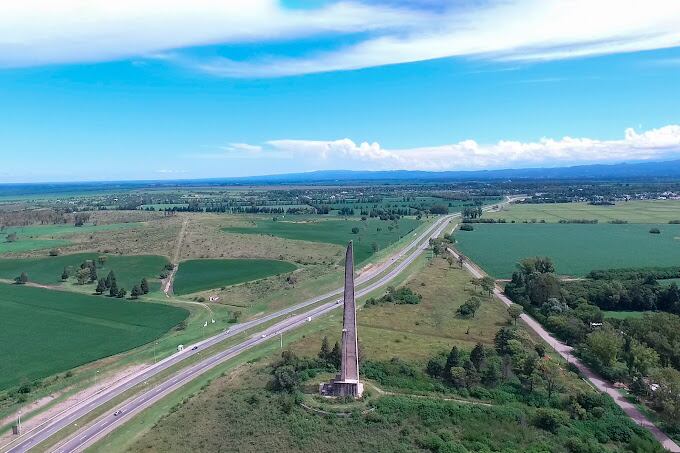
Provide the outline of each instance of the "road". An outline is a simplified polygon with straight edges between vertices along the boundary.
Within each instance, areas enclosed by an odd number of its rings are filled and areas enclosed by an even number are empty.
[[[10,443],[2,447],[3,451],[15,453],[27,451],[102,405],[110,401],[128,390],[141,384],[163,371],[211,346],[252,328],[318,303],[342,293],[343,287],[262,317],[233,326],[230,330],[219,334],[188,347],[183,351],[172,355],[132,375],[127,377],[98,393],[66,410]],[[225,361],[269,339],[274,332],[281,333],[303,325],[307,318],[315,318],[323,315],[340,306],[335,300],[298,315],[284,320],[241,343],[183,370],[139,396],[140,400],[128,402],[133,405],[113,420],[102,419],[80,432],[57,451],[75,451],[88,445],[129,418],[132,411],[141,410],[185,383]],[[360,297],[387,284],[395,278],[427,248],[429,238],[439,236],[450,220],[460,214],[453,214],[439,218],[406,246],[381,264],[364,273],[355,280],[358,286],[371,282],[355,294]],[[385,272],[373,282],[370,281]]]
[[[568,362],[576,366],[583,375],[600,391],[609,395],[614,401],[633,421],[649,430],[657,440],[661,443],[663,447],[672,452],[680,452],[680,446],[665,434],[631,403],[625,399],[621,393],[608,382],[589,369],[580,359],[573,354],[573,348],[556,339],[535,320],[524,312],[520,317],[526,324]],[[466,258],[463,265],[475,278],[480,278],[486,275],[480,268]],[[493,294],[508,307],[514,303],[496,286]],[[455,250],[448,248],[448,252],[458,259],[459,255]]]
[[[179,265],[179,261],[181,252],[181,246],[185,236],[187,227],[189,222],[189,218],[185,218],[182,223],[178,236],[176,246],[171,263],[173,264],[173,269],[171,270],[164,283],[163,290],[166,296],[170,297],[172,290],[172,286],[174,279],[176,273]]]

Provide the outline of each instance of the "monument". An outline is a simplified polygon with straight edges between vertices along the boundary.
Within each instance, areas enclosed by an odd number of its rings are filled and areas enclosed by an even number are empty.
[[[348,396],[359,398],[363,392],[363,385],[359,380],[359,366],[357,328],[356,323],[356,307],[354,289],[354,278],[353,245],[351,240],[346,250],[343,316],[343,323],[341,351],[341,365],[340,372],[332,382],[320,384],[320,394],[326,396]]]

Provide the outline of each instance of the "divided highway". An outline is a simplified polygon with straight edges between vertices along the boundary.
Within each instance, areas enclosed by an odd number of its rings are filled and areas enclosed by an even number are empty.
[[[343,289],[338,289],[253,320],[236,325],[230,329],[189,347],[185,351],[174,354],[157,363],[119,381],[103,391],[75,405],[2,447],[3,451],[15,453],[27,451],[102,405],[191,356],[207,348],[245,331],[341,294]],[[176,373],[164,381],[124,404],[119,415],[110,414],[102,417],[92,424],[80,430],[56,450],[62,452],[78,451],[100,438],[137,413],[203,373],[249,349],[270,339],[271,335],[285,332],[301,326],[308,320],[321,316],[340,306],[334,300],[306,312],[283,320],[239,344],[205,359]],[[355,280],[357,287],[364,285],[356,293],[357,297],[361,297],[387,284],[395,278],[427,248],[429,239],[440,235],[450,220],[461,214],[454,214],[440,217],[406,246],[379,265],[368,270]]]

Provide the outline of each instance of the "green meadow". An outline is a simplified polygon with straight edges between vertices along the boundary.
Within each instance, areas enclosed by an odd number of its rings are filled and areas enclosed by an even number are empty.
[[[80,365],[125,351],[147,343],[159,337],[188,316],[187,310],[172,306],[44,289],[34,287],[0,284],[0,305],[3,320],[0,338],[0,389],[26,383],[74,368]]]
[[[61,276],[65,267],[78,268],[83,261],[90,260],[97,260],[99,254],[91,253],[82,253],[70,255],[62,255],[55,257],[49,257],[18,259],[0,259],[0,278],[13,279],[22,272],[26,272],[31,282],[48,285],[56,285],[62,283]],[[133,285],[138,284],[142,278],[148,278],[152,289],[159,288],[158,278],[160,273],[168,262],[167,258],[153,255],[129,256],[108,255],[104,267],[97,267],[98,277],[105,277],[112,269],[115,274],[119,288],[125,288],[129,291]]]
[[[514,221],[518,223],[544,220],[549,223],[556,223],[560,221],[580,219],[597,220],[601,223],[606,223],[618,220],[622,220],[631,223],[667,223],[674,220],[680,220],[680,200],[635,200],[626,202],[618,202],[614,205],[591,205],[587,203],[522,204],[513,204],[504,208],[498,212],[485,213],[484,218],[504,219],[508,222]]]
[[[224,231],[231,233],[270,235],[295,240],[330,243],[345,246],[350,240],[354,240],[354,254],[356,263],[360,263],[366,260],[376,251],[384,248],[395,242],[415,229],[421,222],[415,219],[403,218],[394,222],[383,221],[374,218],[370,218],[364,221],[353,219],[338,219],[306,220],[302,221],[264,220],[256,221],[253,226],[223,228]],[[357,233],[352,232],[353,228],[359,228]]]
[[[15,253],[63,247],[70,245],[70,241],[63,237],[76,234],[82,234],[103,231],[110,231],[134,228],[142,225],[138,222],[132,222],[130,223],[107,224],[101,225],[84,225],[80,227],[76,227],[70,224],[46,225],[35,225],[20,227],[10,227],[3,229],[0,233],[0,254],[5,253]],[[16,241],[8,242],[7,237],[10,233],[15,233],[17,237]]]
[[[457,231],[456,236],[458,249],[496,278],[509,278],[519,261],[526,257],[547,256],[553,258],[558,273],[564,275],[583,276],[593,269],[624,268],[677,265],[680,259],[680,225],[622,224],[474,224],[474,231]],[[655,226],[661,230],[661,234],[650,234],[649,229]]]
[[[173,292],[179,295],[188,294],[204,290],[246,282],[293,271],[297,267],[292,263],[278,260],[256,259],[200,259],[181,262],[173,284]]]

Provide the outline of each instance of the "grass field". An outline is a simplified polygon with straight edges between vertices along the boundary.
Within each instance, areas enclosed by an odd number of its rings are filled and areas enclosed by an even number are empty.
[[[672,220],[680,220],[680,200],[649,200],[641,201],[635,200],[626,202],[618,202],[613,206],[597,206],[584,203],[534,204],[511,204],[499,212],[492,212],[484,214],[485,218],[505,219],[509,222],[514,221],[518,223],[535,220],[556,223],[561,220],[580,219],[598,220],[601,224],[616,220],[623,220],[632,223],[667,223]]]
[[[120,223],[97,225],[88,224],[81,227],[76,227],[70,224],[48,225],[36,225],[21,227],[9,227],[0,232],[0,254],[5,253],[17,253],[63,247],[69,246],[72,242],[65,238],[70,235],[74,235],[108,231],[115,231],[135,228],[141,225],[136,222],[129,223]],[[13,242],[7,242],[6,237],[13,232],[17,235],[17,240]]]
[[[524,258],[535,256],[547,256],[553,258],[558,274],[582,276],[595,269],[677,265],[680,254],[680,225],[657,225],[662,234],[649,234],[650,225],[630,224],[622,225],[602,224],[592,225],[570,224],[475,224],[472,232],[460,231],[455,234],[459,249],[496,278],[510,278],[517,262]]]
[[[0,278],[13,279],[22,272],[26,272],[31,282],[48,285],[56,285],[61,283],[61,275],[65,267],[72,266],[77,269],[84,260],[96,260],[99,255],[91,252],[71,255],[63,255],[55,257],[15,259],[0,259]],[[158,277],[164,265],[168,263],[167,258],[153,255],[143,256],[127,256],[109,255],[105,267],[96,269],[99,277],[105,277],[111,269],[117,277],[118,286],[130,290],[134,284],[138,284],[142,278],[146,277],[149,281],[152,289],[159,288]]]
[[[186,310],[166,305],[137,302],[22,286],[0,284],[0,307],[2,311],[3,325],[0,334],[0,389],[25,383],[73,368],[88,362],[137,347],[156,339],[184,319],[189,314]]]
[[[259,279],[283,273],[291,272],[296,269],[295,265],[285,261],[258,259],[205,259],[203,260],[190,260],[182,262],[179,267],[173,286],[174,293],[179,295],[192,293],[208,289],[222,287]]]
[[[604,317],[612,319],[628,319],[641,318],[644,314],[650,312],[640,311],[636,312],[632,311],[603,311]]]
[[[282,221],[264,220],[258,221],[252,226],[224,228],[224,231],[235,233],[270,235],[288,239],[346,245],[350,240],[354,240],[354,253],[356,263],[360,263],[368,259],[374,252],[374,245],[379,250],[396,241],[413,230],[421,223],[417,220],[405,218],[393,223],[370,218],[365,221],[354,219],[327,219],[315,221]],[[359,232],[355,234],[351,232],[353,228],[359,228]]]
[[[357,317],[359,336],[363,355],[370,360],[388,360],[396,356],[407,359],[424,360],[440,350],[449,350],[454,343],[469,350],[478,342],[491,344],[497,330],[508,323],[509,318],[506,309],[497,301],[483,297],[484,302],[474,318],[458,318],[455,311],[475,293],[468,273],[456,267],[450,267],[444,259],[438,258],[425,264],[405,285],[422,296],[421,303],[416,305],[396,305],[390,304],[360,308]],[[324,335],[328,336],[331,344],[340,339],[342,316],[338,314],[323,331],[310,335],[290,348],[300,355],[316,355]]]

